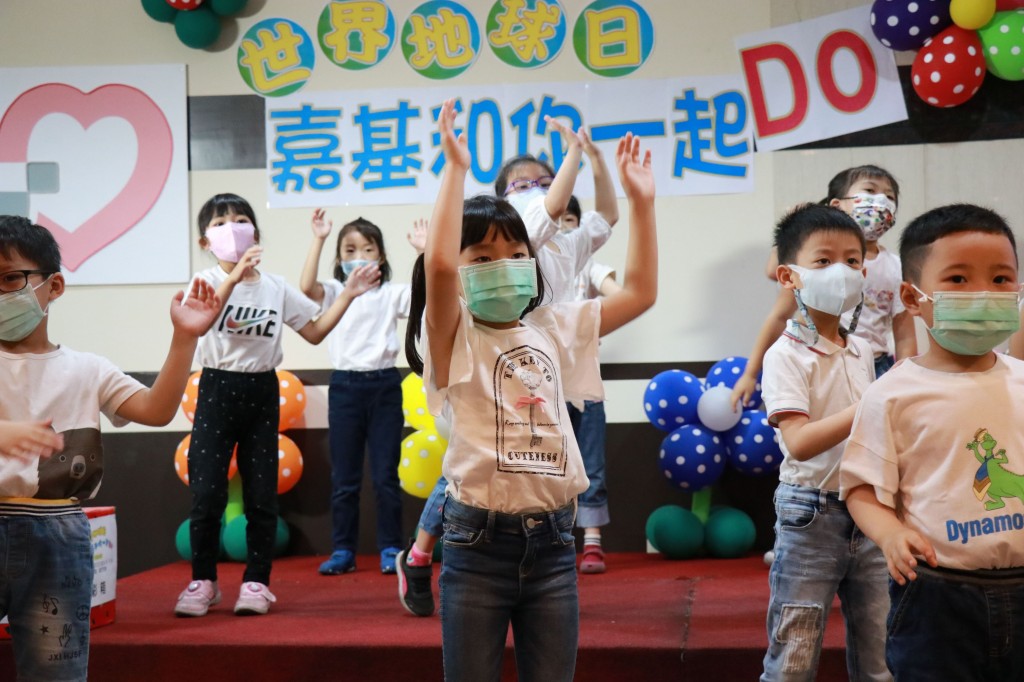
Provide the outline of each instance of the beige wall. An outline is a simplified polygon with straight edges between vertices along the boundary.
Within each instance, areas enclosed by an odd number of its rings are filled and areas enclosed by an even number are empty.
[[[951,201],[974,201],[996,207],[1016,225],[1024,225],[1024,193],[1019,191],[1018,171],[1024,140],[995,142],[757,154],[755,163],[756,191],[740,195],[659,199],[657,209],[661,258],[659,303],[645,317],[608,337],[603,345],[604,362],[674,362],[716,360],[730,354],[745,354],[775,291],[762,274],[773,222],[785,206],[823,196],[828,178],[843,167],[873,161],[891,169],[901,182],[900,224],[927,207]],[[254,22],[281,13],[312,28],[325,0],[250,0],[247,12],[214,50],[198,51],[182,46],[169,25],[157,23],[144,14],[137,0],[74,2],[67,0],[5,0],[0,3],[0,65],[13,66],[187,63],[189,95],[250,94],[234,67],[238,38]],[[717,0],[713,5],[701,0],[646,1],[658,34],[652,60],[634,76],[641,79],[739,72],[733,36],[865,4],[848,0]],[[167,310],[174,287],[168,286],[74,287],[53,309],[52,338],[75,348],[102,353],[128,371],[156,371],[163,361],[170,332]],[[248,198],[256,208],[265,238],[264,268],[297,282],[308,241],[308,210],[268,210],[262,170],[193,172],[190,177],[191,215],[213,193],[232,190]],[[307,89],[331,90],[432,85],[409,69],[396,51],[377,69],[350,73],[319,62]],[[361,213],[383,226],[398,281],[404,281],[413,257],[403,237],[414,219],[429,216],[429,205],[328,208],[336,224]],[[285,338],[285,369],[328,368],[326,352],[289,333]],[[522,74],[523,80],[554,81],[592,78],[567,47],[549,68]],[[478,84],[509,78],[509,72],[486,49],[475,65],[451,85]],[[621,268],[626,244],[625,220],[599,259]],[[481,18],[492,0],[463,0]],[[193,271],[212,262],[194,245]],[[390,2],[399,19],[416,2]],[[562,0],[573,17],[586,4],[581,0]],[[884,241],[894,247],[895,234]]]

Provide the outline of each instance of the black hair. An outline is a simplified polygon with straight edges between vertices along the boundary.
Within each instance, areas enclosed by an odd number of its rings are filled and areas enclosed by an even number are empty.
[[[895,204],[899,204],[899,185],[896,179],[890,172],[876,165],[868,164],[845,169],[834,176],[828,184],[828,194],[820,203],[827,205],[834,199],[846,199],[851,188],[857,181],[864,178],[877,179],[885,179],[890,183],[895,197]]]
[[[506,190],[508,186],[508,179],[514,169],[522,165],[529,164],[537,164],[544,168],[550,176],[554,177],[556,173],[553,167],[547,162],[539,159],[529,154],[524,154],[512,158],[505,162],[501,167],[495,182],[495,195],[500,197],[505,195]]]
[[[341,248],[344,237],[354,231],[373,243],[377,246],[379,253],[378,263],[381,283],[389,281],[391,277],[391,269],[386,254],[382,232],[379,227],[361,216],[341,227],[337,238],[335,260],[334,276],[337,280],[342,282],[346,281],[347,276],[341,264]]]
[[[968,203],[958,203],[939,207],[930,210],[912,220],[903,230],[899,247],[903,280],[912,283],[919,282],[922,269],[932,244],[939,239],[955,233],[968,232],[979,232],[1006,236],[1014,250],[1015,263],[1017,259],[1015,236],[1004,218],[990,209]]]
[[[0,215],[0,254],[11,261],[14,257],[14,252],[34,265],[36,269],[51,273],[61,272],[61,259],[59,246],[49,229],[33,223],[25,217],[10,215]]]
[[[235,194],[223,193],[214,196],[203,204],[198,214],[197,220],[200,237],[205,238],[205,234],[210,222],[215,218],[231,213],[244,215],[249,218],[254,228],[256,242],[260,241],[259,229],[254,211],[248,202],[243,198]]]
[[[536,259],[536,253],[531,243],[523,220],[511,204],[499,197],[488,195],[478,195],[465,200],[462,223],[460,250],[484,241],[493,230],[510,241],[525,244],[530,257]],[[410,368],[419,375],[423,373],[423,360],[417,348],[417,342],[420,337],[426,301],[426,279],[424,255],[420,254],[414,264],[411,280],[411,301],[405,341],[405,355]],[[537,263],[537,295],[532,298],[520,318],[537,308],[545,294],[545,287],[539,263]]]
[[[820,231],[843,232],[856,236],[861,246],[862,254],[866,249],[866,242],[862,231],[851,217],[840,209],[819,204],[804,204],[795,208],[784,216],[777,224],[774,234],[774,244],[777,249],[779,263],[785,265],[793,263],[808,238],[813,234]]]
[[[578,222],[581,219],[582,211],[578,200],[575,195],[571,195],[566,208],[565,212],[576,217]]]

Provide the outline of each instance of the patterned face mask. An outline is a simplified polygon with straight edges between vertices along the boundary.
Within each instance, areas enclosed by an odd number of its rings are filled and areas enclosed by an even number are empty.
[[[912,285],[921,296],[920,301],[933,301],[933,324],[928,329],[929,333],[939,346],[955,354],[976,356],[983,355],[992,350],[1019,329],[1019,292],[966,292],[934,291],[931,297]]]
[[[877,241],[894,225],[896,208],[895,203],[884,194],[859,193],[845,198],[854,202],[851,212],[852,217],[862,230],[867,241]]]

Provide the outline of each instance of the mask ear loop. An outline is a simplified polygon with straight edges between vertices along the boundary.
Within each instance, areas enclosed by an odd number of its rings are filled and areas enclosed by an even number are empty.
[[[805,322],[805,326],[813,333],[813,340],[810,345],[815,345],[819,339],[819,334],[817,328],[808,312],[807,308],[802,299],[799,289],[793,289],[798,309]]]
[[[845,330],[847,334],[852,334],[856,330],[864,302],[864,297],[862,293],[861,300],[855,308],[853,312],[849,328]]]

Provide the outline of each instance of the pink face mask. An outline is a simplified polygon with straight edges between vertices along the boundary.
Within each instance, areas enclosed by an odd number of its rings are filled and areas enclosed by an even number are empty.
[[[246,251],[255,244],[255,227],[250,223],[229,222],[224,224],[207,228],[205,235],[208,242],[209,250],[220,260],[232,263],[238,263]]]

